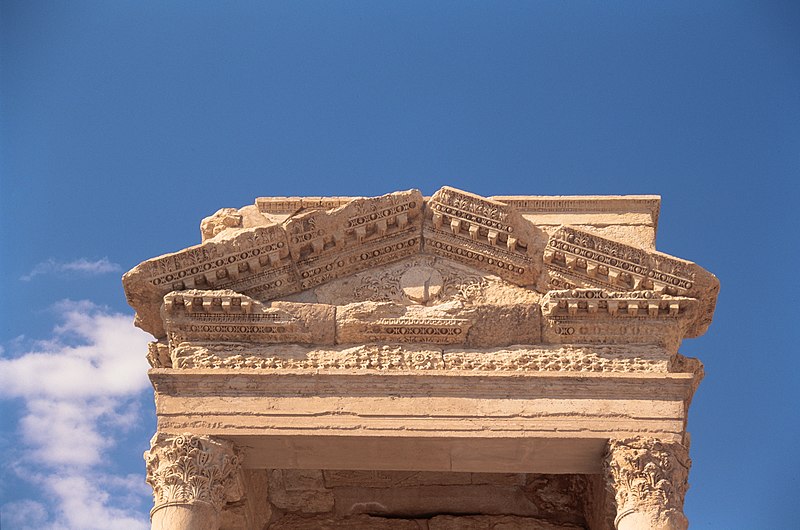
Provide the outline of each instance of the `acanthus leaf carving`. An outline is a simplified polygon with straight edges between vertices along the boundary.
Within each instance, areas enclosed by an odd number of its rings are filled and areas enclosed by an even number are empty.
[[[674,530],[685,529],[688,524],[683,513],[684,496],[688,488],[688,475],[691,464],[687,448],[677,442],[667,442],[645,437],[636,437],[624,439],[610,440],[604,460],[604,466],[609,492],[615,500],[617,512],[615,523],[634,513],[645,516],[650,522],[650,527]]]
[[[240,460],[233,445],[229,442],[191,434],[169,435],[161,433],[155,435],[151,441],[151,448],[144,453],[147,472],[146,481],[153,488],[154,505],[151,514],[163,507],[176,504],[206,503],[212,505],[218,513],[228,501],[237,500],[242,496],[241,486],[239,482]]]

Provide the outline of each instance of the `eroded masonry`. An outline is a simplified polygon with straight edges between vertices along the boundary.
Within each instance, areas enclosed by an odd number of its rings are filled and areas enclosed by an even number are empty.
[[[332,197],[260,198],[251,206],[224,209],[201,222],[202,244],[143,262],[122,278],[138,326],[155,336],[148,352],[159,426],[144,460],[155,500],[151,516],[153,529],[286,529],[351,528],[374,529],[685,529],[683,504],[690,464],[686,423],[689,404],[702,375],[702,363],[677,353],[682,339],[703,334],[711,321],[719,286],[717,279],[698,265],[654,250],[660,198],[653,196],[546,197],[526,196],[483,197],[447,187],[426,198],[414,189],[371,198]]]

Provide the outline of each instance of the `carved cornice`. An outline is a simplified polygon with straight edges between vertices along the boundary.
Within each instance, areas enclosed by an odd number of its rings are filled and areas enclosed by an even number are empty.
[[[619,440],[610,440],[604,461],[604,468],[610,493],[615,500],[617,512],[615,524],[632,513],[645,514],[651,522],[651,528],[669,528],[674,529],[686,527],[686,519],[683,513],[684,496],[688,488],[688,475],[691,464],[687,448],[677,443],[670,443],[648,438],[637,437]]]
[[[191,290],[169,293],[164,297],[163,318],[170,344],[173,348],[185,341],[224,340],[234,341],[247,340],[264,343],[332,344],[335,338],[334,307],[324,304],[301,304],[289,302],[276,302],[265,304],[231,291],[207,291]]]
[[[543,232],[527,221],[513,208],[503,203],[449,187],[443,187],[430,198],[423,233],[427,251],[492,273],[518,285],[533,285],[541,268],[540,252],[544,242]]]
[[[685,331],[689,337],[701,334],[710,322],[719,286],[715,277],[696,265],[658,252],[604,238],[576,227],[562,226],[549,238],[543,229],[524,217],[521,211],[587,211],[593,209],[615,211],[632,200],[630,208],[637,211],[657,206],[657,198],[569,198],[513,197],[504,202],[444,186],[427,200],[417,189],[369,198],[307,198],[259,199],[259,209],[291,214],[280,224],[247,227],[243,221],[198,245],[143,262],[122,277],[127,299],[137,313],[137,325],[160,339],[167,335],[160,310],[164,296],[173,291],[204,290],[229,290],[263,302],[288,297],[358,273],[420,255],[437,256],[499,278],[512,285],[544,292],[549,290],[583,288],[613,291],[655,291],[665,295],[700,299],[700,310]],[[222,311],[246,312],[246,308],[235,307],[236,297],[222,301]],[[215,301],[199,300],[203,307]],[[675,314],[674,301],[667,312]],[[612,314],[615,304],[605,305]],[[257,222],[271,222],[266,216]],[[426,304],[435,297],[423,298]]]
[[[549,238],[543,257],[548,276],[548,288],[556,290],[581,288],[602,289],[612,291],[653,291],[666,295],[689,297],[701,300],[702,308],[696,320],[687,330],[688,337],[701,335],[710,323],[715,307],[720,282],[714,276],[694,263],[608,239],[570,226],[563,226]]]
[[[212,505],[217,511],[221,510],[227,501],[236,499],[241,496],[239,481],[240,460],[232,444],[228,442],[191,434],[173,435],[157,434],[151,441],[151,449],[144,453],[147,472],[146,482],[153,488],[154,506],[152,513],[166,506],[178,504],[204,503]]]
[[[696,299],[663,295],[654,291],[611,292],[600,289],[573,289],[567,290],[549,291],[542,302],[542,313],[546,316],[601,316],[606,315],[624,317],[675,318],[686,316],[693,311],[697,303]]]
[[[332,210],[314,210],[300,213],[284,222],[291,253],[297,272],[300,289],[305,290],[337,278],[350,275],[362,270],[392,262],[419,252],[421,247],[421,214],[423,207],[423,198],[419,191],[412,190],[371,198],[355,199],[343,206]]]

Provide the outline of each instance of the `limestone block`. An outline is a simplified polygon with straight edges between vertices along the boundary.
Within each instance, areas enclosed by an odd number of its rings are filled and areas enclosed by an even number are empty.
[[[216,212],[211,216],[207,217],[202,220],[200,225],[201,231],[202,242],[212,238],[225,230],[232,228],[238,228],[242,227],[243,218],[235,208],[222,208]]]
[[[378,342],[399,343],[458,344],[466,343],[468,334],[472,324],[469,310],[464,310],[463,306],[457,302],[430,307],[420,306],[404,306],[388,302],[361,302],[338,307],[336,315],[336,339],[339,344],[346,344]]]
[[[294,514],[288,514],[269,526],[268,530],[388,530],[427,530],[426,521],[419,521],[403,519],[376,517],[364,515],[342,518],[330,515],[326,516],[305,517]]]
[[[301,472],[286,470],[269,470],[269,500],[277,509],[305,514],[324,513],[332,511],[334,507],[334,497],[332,492],[324,488],[321,472],[315,472],[319,477],[318,481],[309,481],[308,473],[304,476]]]
[[[230,290],[205,291],[201,290],[187,290],[167,294],[164,298],[162,316],[171,347],[175,348],[182,343],[212,340],[234,342],[277,343],[333,344],[335,337],[334,306],[319,304],[303,304],[279,301],[264,304],[253,299]]]
[[[229,239],[211,240],[175,253],[167,254],[143,262],[122,277],[128,303],[136,310],[136,325],[158,338],[165,335],[160,313],[163,296],[170,292],[195,289],[228,289],[262,300],[266,300],[297,291],[299,288],[285,233],[279,225],[242,229]]]
[[[430,514],[444,513],[451,514],[472,514],[476,513],[502,515],[536,516],[540,513],[539,509],[518,486],[490,485],[426,485],[410,487],[378,488],[342,487],[334,489],[336,513],[343,516],[364,513],[375,515],[403,517],[424,517]]]
[[[470,348],[497,347],[524,344],[537,344],[541,342],[541,315],[538,304],[522,304],[492,305],[484,304],[475,308],[472,325],[470,329],[466,343]]]
[[[422,244],[421,229],[423,198],[417,189],[370,198],[359,198],[332,210],[312,210],[298,213],[284,222],[290,248],[296,267],[301,289],[308,289],[331,280],[383,264],[390,263],[419,252]]]
[[[704,333],[712,319],[720,282],[710,273],[694,263],[654,251],[644,249],[601,237],[574,227],[562,226],[550,238],[544,254],[544,260],[547,273],[542,290],[585,288],[605,289],[611,291],[641,291],[652,290],[662,294],[700,299],[700,308],[693,323],[687,328],[687,337],[694,337]]]
[[[473,476],[479,476],[484,474],[449,472],[411,471],[352,470],[326,470],[324,473],[326,486],[330,488],[347,487],[370,488],[383,488],[406,487],[425,485],[466,485],[474,483],[492,483],[489,477],[482,479],[488,482],[473,482]],[[505,483],[499,480],[495,483]],[[492,478],[495,474],[488,474]],[[504,478],[504,474],[497,474]]]
[[[485,198],[450,187],[443,187],[428,200],[423,233],[425,244],[425,252],[444,257],[496,275],[518,285],[534,285],[541,269],[541,257],[546,241],[546,234],[524,218],[512,207],[502,202]]]
[[[261,213],[256,205],[249,205],[239,209],[229,208],[223,208],[219,210],[211,216],[204,218],[201,222],[201,232],[202,242],[217,237],[220,233],[222,238],[229,238],[233,236],[238,228],[250,228],[275,224],[273,220]]]
[[[662,346],[674,354],[689,328],[696,322],[699,304],[696,299],[662,294],[655,291],[612,292],[601,289],[552,290],[541,300],[545,323],[542,336],[546,343],[587,344],[653,344]]]
[[[528,220],[549,233],[561,225],[568,224],[595,232],[599,235],[644,248],[654,249],[660,206],[660,197],[656,195],[627,195],[623,196],[494,196],[490,198],[507,204],[515,208]]]
[[[466,516],[440,515],[431,518],[428,524],[428,530],[583,530],[585,526],[559,523],[553,523],[546,520],[528,517],[520,517],[505,515],[480,515]]]

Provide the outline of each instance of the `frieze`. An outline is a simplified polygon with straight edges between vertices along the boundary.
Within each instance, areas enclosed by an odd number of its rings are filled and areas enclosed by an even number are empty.
[[[648,344],[664,346],[670,352],[676,352],[683,334],[682,327],[677,320],[655,320],[649,317],[640,316],[627,318],[623,320],[611,317],[602,319],[594,319],[590,320],[565,316],[552,316],[546,318],[542,336],[545,342],[555,344],[628,344],[633,345]]]
[[[364,325],[363,334],[367,341],[373,342],[410,343],[457,344],[466,342],[467,333],[471,325],[470,321],[466,319],[424,319],[402,318],[391,319],[385,318]]]
[[[294,345],[284,347],[268,346],[262,347],[244,343],[185,343],[174,351],[176,369],[211,368],[289,370],[350,370],[354,369],[384,371],[431,370],[507,372],[527,372],[664,373],[669,370],[669,354],[662,348],[651,346],[638,346],[633,352],[628,348],[609,346],[582,347],[578,346],[495,348],[487,350],[469,350],[435,349],[426,345],[378,345],[338,346],[334,348],[305,348]]]

